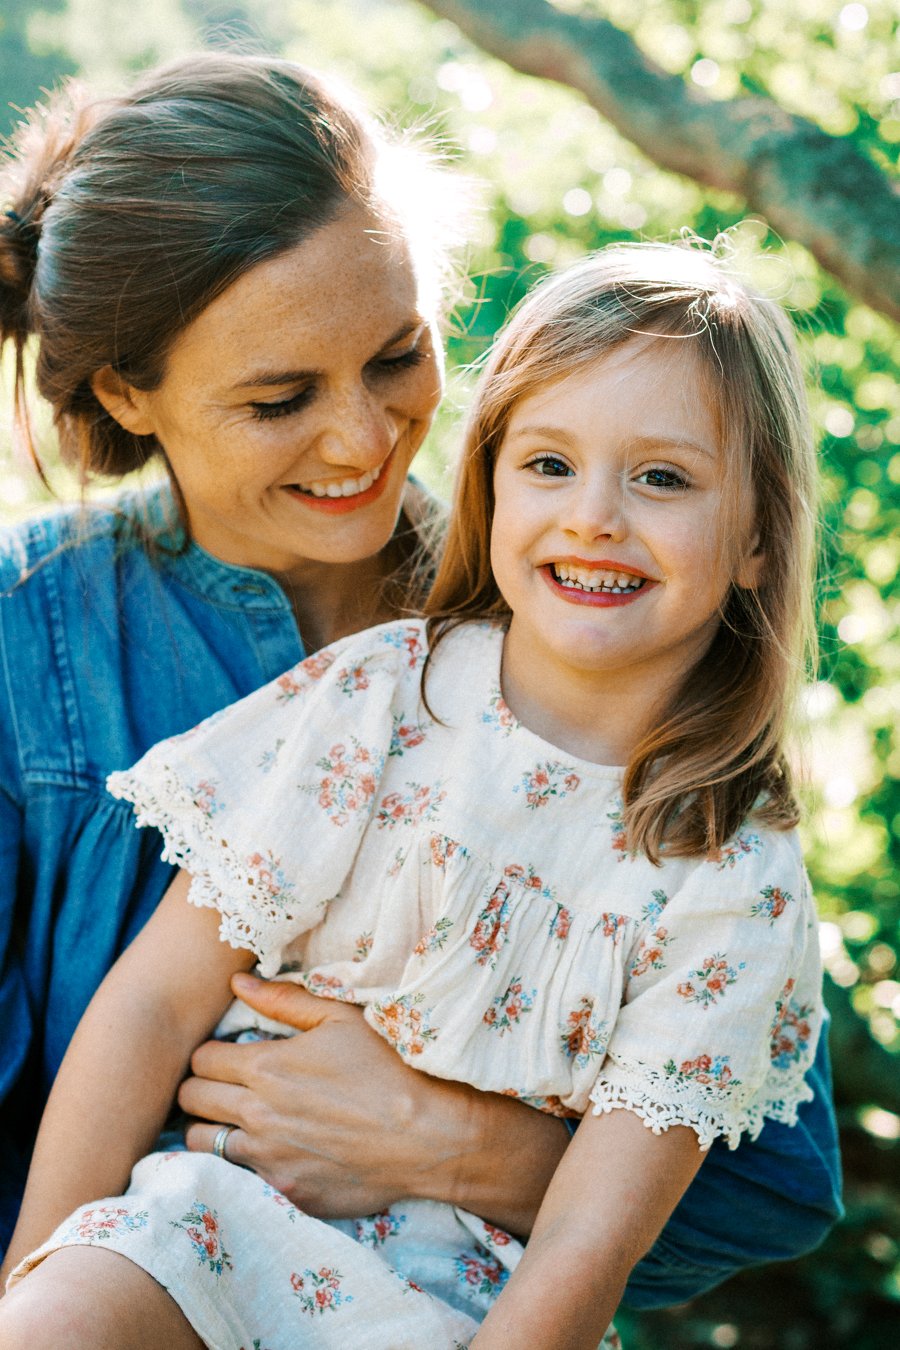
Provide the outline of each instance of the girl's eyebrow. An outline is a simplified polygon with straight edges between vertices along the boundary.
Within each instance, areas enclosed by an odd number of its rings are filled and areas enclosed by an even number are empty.
[[[662,434],[633,437],[628,443],[628,449],[637,451],[670,449],[695,452],[711,460],[717,459],[718,455],[715,449],[685,437],[677,437]],[[512,430],[509,434],[509,440],[513,441],[524,438],[552,439],[563,445],[570,447],[574,445],[573,438],[562,428],[543,425],[530,424]]]
[[[257,387],[270,387],[302,383],[318,377],[322,372],[315,368],[303,370],[261,370],[249,373],[234,383],[234,390]],[[413,335],[417,338],[427,325],[427,321],[419,314],[404,324],[381,345],[378,353]]]

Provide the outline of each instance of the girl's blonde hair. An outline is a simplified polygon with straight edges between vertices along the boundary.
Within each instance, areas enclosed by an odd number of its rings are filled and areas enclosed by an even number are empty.
[[[730,585],[712,644],[634,750],[623,780],[624,816],[629,848],[651,857],[714,854],[750,815],[782,830],[797,824],[798,810],[784,751],[786,720],[797,685],[813,656],[816,466],[802,374],[791,324],[778,305],[752,292],[709,250],[684,245],[629,244],[612,246],[537,284],[500,334],[485,364],[467,427],[445,554],[426,608],[433,644],[458,623],[477,617],[508,618],[510,613],[490,570],[490,538],[494,508],[493,469],[515,404],[549,383],[567,377],[637,335],[683,343],[701,365],[719,424],[728,493],[719,546],[750,535],[763,555],[762,578],[754,590]],[[755,521],[745,518],[755,503]]]

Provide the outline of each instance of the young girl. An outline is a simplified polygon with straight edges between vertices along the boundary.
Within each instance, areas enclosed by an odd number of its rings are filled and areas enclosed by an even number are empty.
[[[797,812],[783,749],[785,716],[809,631],[814,466],[798,366],[787,320],[697,249],[655,245],[611,248],[537,287],[501,336],[484,373],[467,435],[448,546],[425,620],[389,624],[335,643],[188,735],[163,743],[109,782],[186,870],[96,995],[65,1061],[44,1120],[13,1252],[18,1264],[0,1319],[0,1345],[114,1345],[116,1300],[144,1299],[147,1346],[288,1347],[596,1347],[632,1265],[653,1241],[716,1136],[756,1135],[766,1118],[793,1122],[821,1020],[815,913],[794,830]],[[321,1223],[226,1157],[227,1128],[210,1155],[147,1151],[159,1133],[192,1050],[219,1021],[220,1036],[248,1027],[254,1016],[227,996],[257,970],[365,1007],[366,1019],[411,1066],[583,1120],[548,1192],[529,1243],[462,1209],[415,1198],[370,1216]]]

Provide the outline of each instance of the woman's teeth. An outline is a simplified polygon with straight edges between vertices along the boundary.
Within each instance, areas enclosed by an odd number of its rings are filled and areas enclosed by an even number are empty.
[[[556,580],[565,587],[596,593],[605,592],[617,594],[635,591],[645,584],[645,579],[634,575],[611,570],[582,569],[569,564],[553,564],[553,573]]]
[[[300,484],[294,485],[298,490],[320,498],[325,497],[336,498],[353,496],[368,490],[380,476],[384,466],[383,462],[376,470],[371,471],[356,479],[330,480],[326,482],[318,481],[307,484]]]

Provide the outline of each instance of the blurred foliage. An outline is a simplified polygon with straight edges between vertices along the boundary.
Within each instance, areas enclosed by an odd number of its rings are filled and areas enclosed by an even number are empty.
[[[445,493],[474,361],[512,305],[538,275],[614,238],[675,237],[685,227],[719,243],[757,284],[791,309],[809,354],[823,470],[822,656],[817,680],[807,692],[805,752],[811,782],[807,851],[823,919],[823,944],[835,1023],[835,1074],[846,1161],[848,1216],[817,1254],[802,1261],[749,1274],[681,1310],[619,1319],[630,1350],[731,1346],[809,1350],[848,1345],[864,1350],[900,1343],[900,1021],[900,752],[896,730],[900,708],[897,569],[900,558],[900,336],[887,320],[853,300],[795,242],[773,238],[762,220],[745,219],[741,202],[656,169],[569,89],[520,76],[474,49],[455,28],[408,0],[262,0],[223,5],[211,0],[161,0],[139,12],[124,0],[46,0],[30,14],[23,0],[7,0],[0,24],[0,90],[3,104],[33,102],[42,86],[72,70],[106,85],[130,70],[194,46],[239,40],[332,71],[362,90],[392,122],[425,124],[450,160],[478,182],[480,202],[471,225],[468,292],[449,321],[450,392],[422,464],[424,477]],[[761,91],[835,135],[851,137],[890,174],[900,134],[900,76],[892,0],[845,4],[832,0],[610,0],[554,0],[560,8],[595,10],[629,31],[653,59],[717,97]],[[8,448],[0,485],[0,515],[19,516],[46,496]]]

